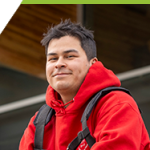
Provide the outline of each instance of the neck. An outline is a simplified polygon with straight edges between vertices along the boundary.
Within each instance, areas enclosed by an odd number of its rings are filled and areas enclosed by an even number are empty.
[[[69,101],[73,100],[73,99],[75,95],[74,96],[72,95],[60,95],[64,104],[68,103]]]
[[[71,101],[72,99],[73,101],[73,99],[77,93],[79,91],[77,90],[75,91],[74,89],[71,89],[67,90],[60,90],[56,92],[59,93],[60,96],[64,104],[65,104]]]
[[[73,101],[74,96],[75,98],[76,93],[72,94],[74,93],[59,93],[59,95],[60,95],[63,102],[65,104],[71,101],[72,99]]]

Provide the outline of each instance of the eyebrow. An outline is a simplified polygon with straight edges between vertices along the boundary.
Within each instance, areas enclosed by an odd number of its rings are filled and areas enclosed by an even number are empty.
[[[74,49],[69,49],[71,50],[66,50],[63,52],[64,54],[72,52],[78,53],[78,51]],[[48,56],[53,55],[57,55],[57,53],[55,53],[51,52],[46,55]]]

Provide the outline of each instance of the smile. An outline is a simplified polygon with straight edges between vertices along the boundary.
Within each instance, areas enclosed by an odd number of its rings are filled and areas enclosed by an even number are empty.
[[[71,74],[67,73],[59,73],[57,74],[56,74],[52,77],[61,77],[66,76]]]

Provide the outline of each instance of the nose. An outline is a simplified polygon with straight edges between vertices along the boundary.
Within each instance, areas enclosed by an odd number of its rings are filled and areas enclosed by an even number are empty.
[[[56,68],[66,67],[66,64],[63,58],[59,58],[56,63],[55,65],[55,69]]]

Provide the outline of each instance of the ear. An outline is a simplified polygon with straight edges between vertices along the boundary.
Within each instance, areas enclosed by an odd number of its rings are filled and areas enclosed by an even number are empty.
[[[91,59],[90,61],[90,65],[91,67],[94,63],[98,61],[99,60],[95,57]]]

